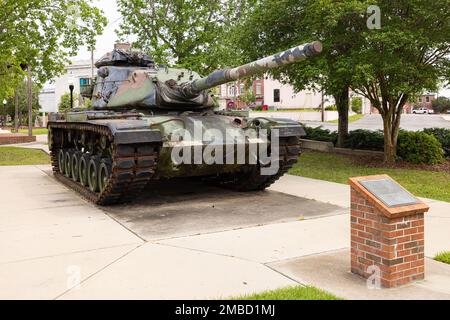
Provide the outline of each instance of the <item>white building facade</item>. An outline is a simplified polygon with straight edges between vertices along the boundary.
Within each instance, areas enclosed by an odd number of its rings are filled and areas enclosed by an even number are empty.
[[[70,83],[74,85],[74,94],[80,95],[80,86],[87,83],[92,77],[96,75],[97,69],[92,65],[91,60],[79,60],[77,61],[73,61],[72,64],[67,66],[64,74],[45,85],[44,89],[39,93],[39,100],[41,107],[40,111],[45,113],[58,111],[58,105],[60,102],[62,94],[63,95],[70,92],[69,87]],[[78,101],[74,101],[74,107],[77,107],[79,103]]]

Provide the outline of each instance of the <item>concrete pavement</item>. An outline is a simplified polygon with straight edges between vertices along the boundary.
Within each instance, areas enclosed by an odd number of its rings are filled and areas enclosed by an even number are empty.
[[[0,167],[0,280],[0,299],[87,299],[94,298],[119,299],[191,299],[227,297],[297,284],[314,284],[346,298],[376,298],[365,286],[365,281],[355,276],[348,277],[349,259],[348,251],[349,243],[348,186],[286,175],[267,192],[242,195],[207,188],[191,189],[184,193],[168,185],[167,191],[150,189],[151,197],[143,196],[134,204],[109,208],[99,208],[81,199],[74,193],[55,181],[49,174],[50,166],[25,166],[21,167]],[[432,209],[426,219],[426,256],[431,257],[440,250],[450,250],[450,203],[428,200]],[[432,261],[420,290],[409,286],[396,289],[397,295],[390,290],[380,290],[392,298],[450,298],[440,284],[447,284],[450,266]],[[352,290],[342,291],[342,282]],[[312,271],[312,266],[316,266],[316,277]]]

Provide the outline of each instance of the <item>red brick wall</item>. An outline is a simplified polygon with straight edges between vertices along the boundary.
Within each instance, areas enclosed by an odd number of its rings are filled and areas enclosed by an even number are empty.
[[[33,136],[30,137],[26,135],[8,134],[0,134],[0,145],[15,144],[22,143],[35,142],[37,137]]]
[[[424,212],[398,218],[390,218],[385,215],[360,193],[355,189],[351,188],[351,271],[368,279],[372,274],[367,272],[369,266],[375,265],[380,269],[381,285],[385,287],[395,287],[412,281],[424,279]]]

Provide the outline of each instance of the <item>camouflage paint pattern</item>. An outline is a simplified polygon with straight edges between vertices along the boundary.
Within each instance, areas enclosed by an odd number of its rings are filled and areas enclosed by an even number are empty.
[[[246,132],[257,128],[269,130],[278,129],[282,137],[299,136],[305,133],[298,122],[286,119],[268,119],[263,117],[252,119],[242,112],[212,111],[213,104],[207,90],[220,84],[261,73],[265,71],[312,57],[322,51],[322,45],[318,42],[308,43],[239,67],[215,71],[203,79],[196,73],[186,69],[168,68],[157,68],[152,64],[146,65],[127,65],[110,63],[99,65],[97,80],[92,92],[94,110],[76,110],[62,114],[50,115],[50,121],[58,121],[95,124],[109,127],[116,138],[123,133],[133,132],[145,134],[145,140],[156,136],[162,144],[157,163],[156,176],[162,178],[212,175],[227,172],[237,172],[244,164],[207,164],[177,165],[173,163],[171,156],[173,148],[181,143],[192,147],[201,145],[203,149],[209,141],[194,141],[194,122],[201,122],[202,132],[211,129],[219,130],[225,141],[227,136],[247,137]],[[193,138],[179,142],[173,139],[174,133],[181,130],[187,130]],[[247,140],[246,146],[252,143]]]

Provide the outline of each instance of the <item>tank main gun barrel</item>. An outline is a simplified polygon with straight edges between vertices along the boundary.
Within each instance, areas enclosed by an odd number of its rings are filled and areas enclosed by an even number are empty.
[[[242,78],[249,77],[262,72],[285,65],[304,60],[318,54],[322,51],[322,44],[318,41],[301,45],[300,45],[290,49],[238,67],[219,70],[213,72],[208,76],[186,84],[183,89],[184,93],[188,96],[194,96],[200,93],[200,92],[228,82],[237,80]]]

